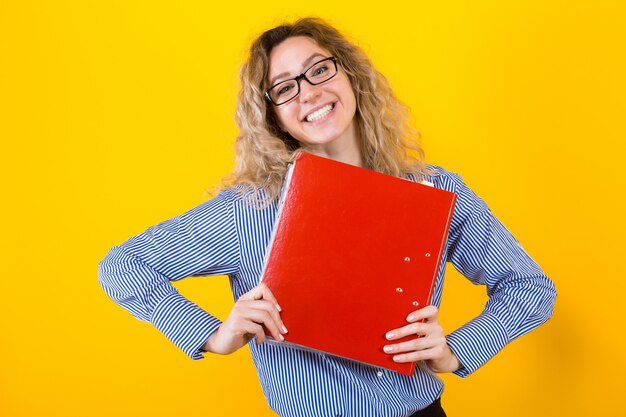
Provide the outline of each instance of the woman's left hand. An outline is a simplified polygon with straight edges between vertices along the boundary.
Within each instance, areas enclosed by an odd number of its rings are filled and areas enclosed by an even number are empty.
[[[411,362],[424,361],[434,373],[451,372],[458,370],[461,365],[459,361],[447,344],[443,329],[438,320],[438,311],[437,307],[430,305],[413,312],[407,317],[408,325],[390,331],[386,334],[386,338],[391,341],[412,335],[419,336],[411,340],[395,344],[384,345],[384,351],[393,355],[394,362]]]

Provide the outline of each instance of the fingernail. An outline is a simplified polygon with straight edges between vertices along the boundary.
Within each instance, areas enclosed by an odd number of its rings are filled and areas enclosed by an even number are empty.
[[[284,334],[288,333],[288,332],[287,328],[283,325],[282,326],[282,330]]]
[[[393,351],[393,347],[391,346],[384,346],[383,350],[387,353],[391,353],[389,352]]]
[[[394,337],[394,333],[393,332],[389,332],[386,334],[386,338],[388,339],[392,339]]]
[[[282,309],[279,304],[275,304],[276,307],[279,312],[282,312]]]
[[[282,334],[279,334],[280,340],[283,341],[285,340]]]
[[[407,321],[412,321],[414,319],[414,315],[410,314],[407,318]]]
[[[398,356],[394,356],[393,359],[395,362],[401,361],[400,360],[400,356],[396,355]]]

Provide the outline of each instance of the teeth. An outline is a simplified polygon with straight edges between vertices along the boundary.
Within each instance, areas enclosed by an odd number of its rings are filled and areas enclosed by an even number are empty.
[[[329,104],[308,115],[306,118],[307,121],[310,122],[318,120],[322,118],[328,114],[332,109],[333,108],[332,104]]]

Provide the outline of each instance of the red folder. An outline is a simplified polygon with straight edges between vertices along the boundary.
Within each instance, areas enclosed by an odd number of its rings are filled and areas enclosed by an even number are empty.
[[[406,319],[409,313],[429,304],[446,239],[456,197],[454,193],[306,153],[303,153],[292,165],[287,173],[272,237],[266,254],[262,282],[269,286],[282,308],[281,318],[288,329],[285,342],[390,369],[410,376],[414,371],[415,363],[394,363],[391,355],[383,352],[383,346],[390,343],[384,338],[387,331],[409,324]]]

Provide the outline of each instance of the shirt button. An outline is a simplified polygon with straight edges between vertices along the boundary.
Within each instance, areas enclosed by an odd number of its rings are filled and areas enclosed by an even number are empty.
[[[378,371],[377,374],[378,377],[382,377],[383,376],[383,372],[382,371]]]

